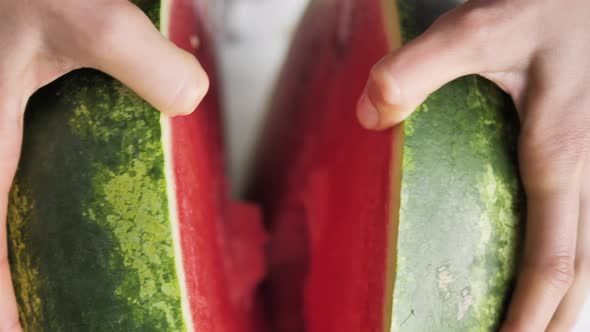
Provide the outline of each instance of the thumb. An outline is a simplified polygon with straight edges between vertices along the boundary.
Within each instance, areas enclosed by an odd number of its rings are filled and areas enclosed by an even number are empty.
[[[138,7],[127,1],[117,2],[116,10],[109,10],[102,14],[110,16],[101,24],[99,31],[100,36],[94,46],[81,51],[85,58],[91,60],[85,64],[82,60],[82,65],[98,69],[118,79],[159,110],[168,115],[181,115],[191,113],[198,105],[204,97],[209,87],[209,83],[207,75],[199,63],[193,55],[177,47],[160,33],[145,14]]]
[[[452,80],[468,74],[493,72],[506,65],[506,59],[496,53],[499,49],[495,43],[500,40],[506,27],[497,25],[497,17],[501,9],[496,2],[469,1],[464,5],[444,14],[424,33],[401,48],[389,54],[373,67],[364,91],[357,104],[357,115],[362,125],[368,129],[384,129],[395,125],[406,119],[430,94]]]

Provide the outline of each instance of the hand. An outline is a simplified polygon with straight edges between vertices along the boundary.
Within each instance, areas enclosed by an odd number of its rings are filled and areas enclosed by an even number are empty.
[[[551,331],[560,332],[571,330],[586,299],[590,285],[590,162],[588,154],[590,145],[590,0],[559,1],[551,0],[472,0],[441,17],[422,35],[402,48],[388,55],[373,68],[367,86],[367,97],[358,106],[358,118],[366,128],[381,129],[401,123],[432,92],[453,79],[469,74],[479,74],[491,80],[512,96],[517,107],[521,123],[519,154],[521,173],[528,204],[525,251],[518,282],[502,331],[527,332]]]
[[[11,281],[7,252],[6,217],[9,192],[18,162],[21,144],[24,108],[29,98],[36,90],[68,72],[78,68],[87,67],[96,68],[113,76],[127,85],[158,109],[169,115],[187,114],[194,110],[208,89],[208,78],[194,56],[177,48],[162,36],[140,9],[126,0],[95,0],[89,1],[67,0],[0,0],[0,332],[10,332],[21,331],[15,298]]]

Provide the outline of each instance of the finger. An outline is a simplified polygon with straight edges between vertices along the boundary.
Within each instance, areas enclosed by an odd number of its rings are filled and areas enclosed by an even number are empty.
[[[580,211],[580,220],[578,228],[578,235],[575,266],[575,279],[573,284],[560,304],[551,322],[547,331],[552,332],[571,331],[575,326],[578,320],[579,315],[584,305],[587,300],[590,289],[590,193],[587,192],[590,188],[586,188],[586,193],[582,195]]]
[[[569,189],[550,192],[533,192],[527,194],[527,221],[525,247],[523,261],[517,285],[509,309],[507,319],[502,328],[502,332],[533,332],[544,331],[562,299],[572,283],[574,275],[574,260],[578,219],[579,193],[576,189]]]
[[[161,34],[142,11],[128,1],[119,1],[104,13],[110,17],[100,21],[92,36],[101,36],[82,45],[82,54],[87,57],[85,65],[93,67],[111,75],[129,87],[158,109],[168,115],[180,115],[187,114],[193,111],[203,98],[209,87],[208,77],[194,56],[174,45]],[[88,48],[89,43],[94,46]]]
[[[0,95],[0,295],[0,332],[16,332],[21,331],[18,315],[16,300],[10,274],[10,269],[8,259],[6,223],[6,219],[8,204],[8,196],[14,175],[18,162],[22,132],[22,113],[20,109],[23,105],[18,101],[5,101]]]
[[[510,57],[503,54],[509,41],[505,38],[513,23],[502,22],[504,1],[469,1],[468,3],[444,15],[431,26],[425,33],[384,58],[372,69],[364,92],[359,100],[357,108],[357,116],[364,127],[371,129],[383,129],[399,123],[407,117],[433,92],[448,82],[464,75],[476,73],[489,73],[505,69],[512,62],[517,62],[527,45],[521,42],[510,49]],[[512,30],[511,35],[520,30]]]

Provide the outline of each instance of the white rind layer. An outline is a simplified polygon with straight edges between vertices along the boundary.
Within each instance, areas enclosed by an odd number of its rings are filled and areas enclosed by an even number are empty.
[[[169,218],[172,230],[173,240],[174,244],[176,272],[179,281],[183,320],[187,331],[191,332],[195,331],[190,307],[189,294],[187,288],[182,256],[184,258],[182,250],[178,214],[178,203],[176,193],[176,178],[174,174],[174,168],[172,152],[172,131],[171,118],[162,114],[160,118],[163,151],[165,168],[165,175],[167,186],[167,194],[169,210]],[[161,0],[160,17],[160,30],[165,37],[169,39],[170,15],[170,11],[173,0]]]

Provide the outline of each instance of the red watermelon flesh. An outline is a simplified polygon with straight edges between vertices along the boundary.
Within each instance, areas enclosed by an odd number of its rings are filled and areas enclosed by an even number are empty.
[[[194,113],[188,116],[170,119],[170,133],[177,198],[179,226],[188,294],[198,294],[189,298],[196,330],[215,331],[261,331],[260,316],[254,299],[255,291],[264,271],[264,257],[261,251],[264,241],[258,211],[255,207],[233,202],[229,199],[224,168],[221,127],[221,116],[218,91],[212,88],[203,102]],[[199,60],[210,77],[212,87],[217,86],[213,44],[210,34],[210,23],[202,12],[207,9],[192,8],[192,0],[174,0],[170,12],[169,39],[180,47],[194,54]],[[207,3],[196,2],[196,6],[207,6]]]

